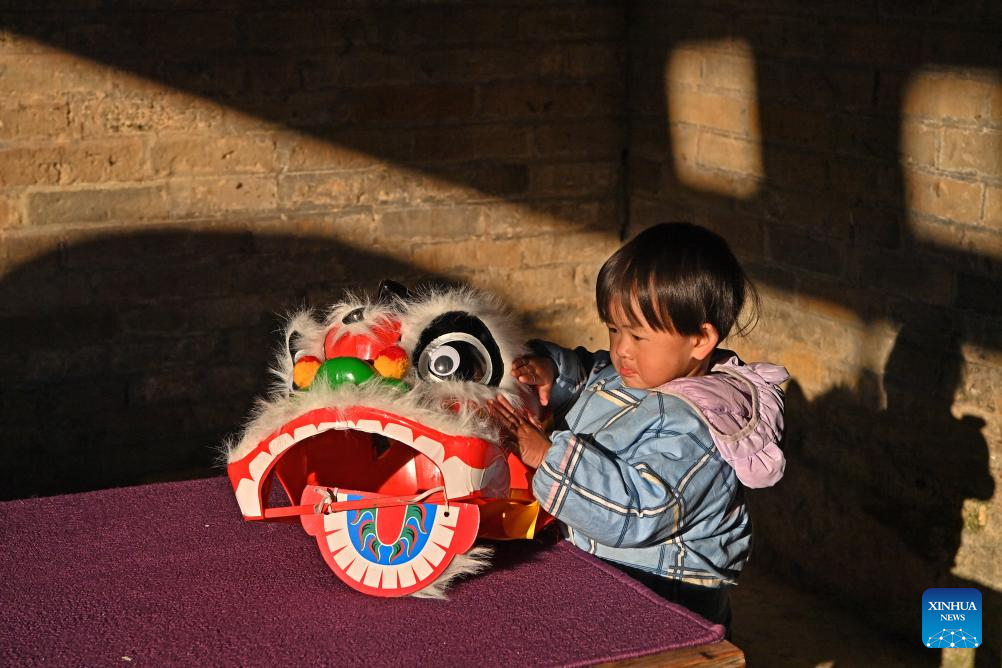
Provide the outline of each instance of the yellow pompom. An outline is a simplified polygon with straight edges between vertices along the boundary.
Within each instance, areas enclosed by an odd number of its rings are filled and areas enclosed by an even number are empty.
[[[373,363],[374,368],[384,377],[400,380],[404,375],[409,367],[408,359],[405,352],[399,346],[392,346],[381,351]]]

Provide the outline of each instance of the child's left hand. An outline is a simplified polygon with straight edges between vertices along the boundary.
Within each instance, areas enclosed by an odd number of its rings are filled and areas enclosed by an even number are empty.
[[[515,436],[518,444],[518,456],[525,465],[534,469],[538,468],[547,450],[551,444],[538,421],[514,408],[505,397],[500,396],[496,399],[489,401],[487,406],[490,413]]]

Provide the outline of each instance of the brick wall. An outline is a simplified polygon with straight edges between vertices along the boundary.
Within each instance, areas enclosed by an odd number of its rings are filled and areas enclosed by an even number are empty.
[[[788,475],[779,487],[751,495],[760,539],[758,561],[799,576],[913,635],[922,591],[933,586],[976,586],[994,606],[984,629],[1000,628],[1002,564],[996,553],[1002,538],[1002,234],[1002,50],[997,3],[787,3],[684,2],[635,4],[629,15],[630,99],[629,232],[658,220],[688,218],[715,228],[731,239],[758,282],[765,302],[760,324],[750,337],[732,343],[744,355],[785,364],[794,376],[789,388]]]
[[[411,5],[267,3],[249,12],[241,2],[221,2],[206,11],[188,3],[139,2],[119,11],[101,10],[102,3],[40,3],[5,10],[0,21],[0,404],[4,436],[2,497],[74,491],[201,471],[226,432],[235,431],[267,381],[266,368],[278,339],[279,315],[306,303],[324,308],[347,288],[373,288],[380,278],[462,280],[503,295],[537,333],[555,336],[579,324],[594,338],[590,287],[599,262],[617,245],[623,222],[624,19],[616,4],[566,2],[527,6],[512,3]]]

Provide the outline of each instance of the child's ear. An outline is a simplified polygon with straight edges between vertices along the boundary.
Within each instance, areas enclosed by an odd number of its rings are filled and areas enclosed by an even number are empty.
[[[692,353],[692,357],[699,360],[704,360],[713,352],[720,340],[719,333],[715,326],[707,322],[701,325],[699,333],[694,336],[694,347]]]

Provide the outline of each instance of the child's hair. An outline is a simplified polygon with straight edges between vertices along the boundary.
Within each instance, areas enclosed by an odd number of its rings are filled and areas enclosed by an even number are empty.
[[[643,231],[609,257],[600,270],[596,286],[596,302],[599,315],[604,322],[610,322],[610,308],[618,304],[631,325],[640,324],[637,308],[651,328],[660,331],[675,331],[682,334],[698,334],[703,323],[711,323],[716,329],[722,342],[735,324],[748,295],[752,306],[749,322],[738,326],[738,332],[743,335],[754,326],[759,306],[758,294],[723,238],[707,229],[688,223],[660,223]]]

